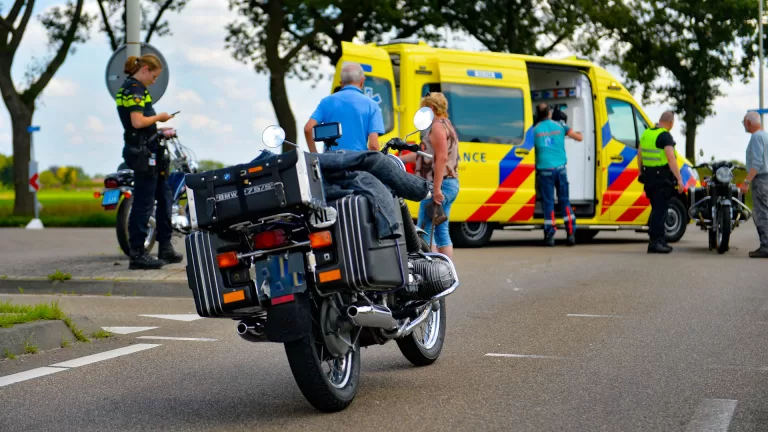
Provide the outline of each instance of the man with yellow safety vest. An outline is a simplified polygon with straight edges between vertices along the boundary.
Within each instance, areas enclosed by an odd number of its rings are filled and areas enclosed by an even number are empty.
[[[665,232],[665,221],[667,216],[671,198],[677,188],[680,193],[684,193],[685,189],[675,155],[675,142],[670,132],[674,125],[674,113],[670,111],[664,111],[655,127],[644,130],[640,140],[640,150],[638,154],[638,163],[640,171],[640,180],[644,185],[644,189],[651,205],[651,213],[649,223],[649,235],[650,239],[647,251],[649,253],[670,253],[673,249],[666,243]]]

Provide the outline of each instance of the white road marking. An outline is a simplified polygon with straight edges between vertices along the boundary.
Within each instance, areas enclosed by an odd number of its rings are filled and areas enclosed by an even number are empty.
[[[563,357],[550,356],[536,355],[514,354],[487,353],[485,356],[492,357],[498,357],[521,358],[544,359],[563,359]]]
[[[138,315],[138,316],[155,318],[166,319],[181,321],[193,321],[203,318],[196,314],[161,314],[157,315],[147,314]]]
[[[67,370],[63,368],[49,367],[41,367],[38,368],[2,377],[0,377],[0,387],[6,386],[12,384],[31,379],[48,375]]]
[[[737,400],[717,399],[704,399],[699,405],[693,417],[686,427],[685,432],[726,432],[728,429],[737,404]]]
[[[159,328],[157,327],[101,327],[105,330],[112,333],[121,334],[128,334],[138,332],[146,331]]]
[[[142,351],[145,350],[156,347],[161,346],[160,344],[137,344],[129,346],[79,358],[64,362],[51,365],[55,367],[74,368],[102,361],[121,356]]]
[[[205,338],[201,338],[179,337],[153,336],[140,336],[136,339],[154,339],[165,340],[188,341],[202,341],[207,342],[211,341],[215,341],[218,339]]]
[[[586,314],[567,314],[568,317],[588,317],[609,318],[622,318],[622,316],[612,315],[606,315]]]

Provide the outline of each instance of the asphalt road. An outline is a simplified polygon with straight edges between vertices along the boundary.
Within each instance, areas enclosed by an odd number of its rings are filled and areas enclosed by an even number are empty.
[[[0,300],[27,302],[58,299],[66,311],[86,314],[100,325],[156,327],[99,342],[0,362],[0,386],[4,377],[97,353],[132,346],[147,349],[78,367],[57,368],[56,373],[0,387],[0,431],[211,431],[361,431],[477,431],[768,431],[768,261],[749,259],[746,254],[758,244],[752,224],[736,229],[732,250],[723,256],[707,250],[705,234],[693,227],[671,255],[647,255],[641,234],[599,234],[595,244],[550,249],[536,246],[532,234],[502,233],[489,248],[456,251],[456,261],[463,285],[448,300],[448,333],[442,357],[430,367],[413,368],[392,343],[364,350],[360,392],[352,405],[341,414],[319,414],[306,402],[294,382],[281,345],[245,343],[235,332],[235,321],[203,319],[184,321],[139,315],[178,314],[177,319],[196,318],[192,299],[56,296],[0,296]],[[203,340],[138,339],[157,336],[207,339]]]

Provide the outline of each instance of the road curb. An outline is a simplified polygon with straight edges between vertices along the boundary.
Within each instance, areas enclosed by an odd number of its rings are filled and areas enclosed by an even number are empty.
[[[0,329],[0,356],[6,356],[27,354],[61,348],[65,345],[70,345],[77,342],[77,338],[63,320],[42,320],[28,323],[17,324],[12,327]],[[82,332],[85,337],[91,339],[93,334],[102,330],[102,329],[85,316],[75,315],[70,317],[76,329]]]
[[[51,281],[46,278],[25,277],[8,277],[0,280],[0,293],[25,294],[57,294],[125,296],[174,297],[192,298],[192,294],[186,281],[118,280],[105,280],[83,279],[74,278],[66,281]]]

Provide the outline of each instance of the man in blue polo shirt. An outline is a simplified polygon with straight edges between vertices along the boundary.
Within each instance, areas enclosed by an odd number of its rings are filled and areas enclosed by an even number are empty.
[[[567,233],[567,245],[575,245],[575,228],[576,218],[570,203],[566,166],[567,160],[565,146],[565,136],[580,141],[584,138],[580,132],[576,132],[563,123],[552,120],[552,111],[546,103],[542,103],[537,107],[536,118],[536,125],[534,129],[534,140],[536,160],[536,193],[540,197],[544,214],[544,225],[545,241],[548,246],[554,246],[554,236],[556,231],[554,207],[555,189],[557,190],[557,197],[561,210],[561,215],[564,221]]]
[[[342,130],[342,137],[337,140],[338,146],[331,150],[349,150],[354,151],[379,150],[378,136],[385,132],[381,110],[378,104],[363,93],[365,78],[364,71],[359,63],[346,63],[343,67],[341,73],[341,90],[323,98],[304,128],[305,137],[310,151],[316,154],[317,150],[313,137],[313,127],[318,124],[333,122],[341,123]]]

